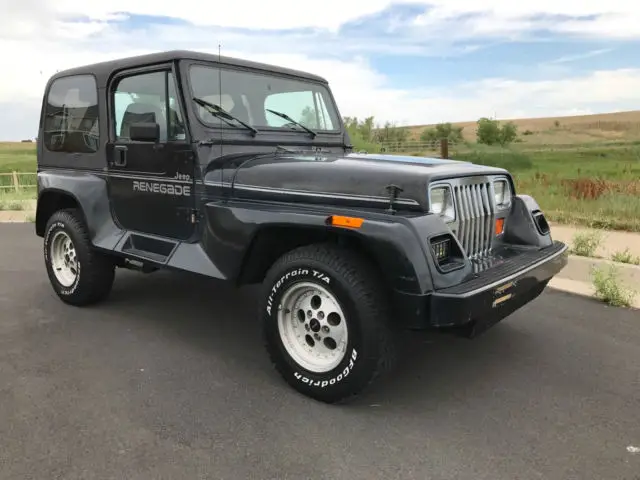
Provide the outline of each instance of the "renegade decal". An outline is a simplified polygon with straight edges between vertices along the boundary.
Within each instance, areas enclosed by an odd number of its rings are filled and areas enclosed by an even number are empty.
[[[177,196],[191,196],[191,187],[187,185],[178,185],[163,183],[139,181],[133,181],[133,191],[156,193]]]

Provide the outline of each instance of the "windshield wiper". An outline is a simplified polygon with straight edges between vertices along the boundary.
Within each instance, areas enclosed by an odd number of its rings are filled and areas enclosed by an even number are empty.
[[[269,109],[264,109],[267,111],[281,117],[282,118],[288,120],[296,125],[300,126],[302,128],[312,135],[313,138],[315,138],[317,134],[317,133],[299,122],[296,121],[292,118],[286,114],[278,111],[276,111]]]
[[[253,132],[253,136],[260,132],[250,125],[244,122],[235,116],[234,116],[218,105],[212,103],[202,99],[198,97],[193,97],[194,101],[208,110],[212,115],[217,116],[225,120],[228,124],[233,126],[234,125],[227,120],[234,120]]]

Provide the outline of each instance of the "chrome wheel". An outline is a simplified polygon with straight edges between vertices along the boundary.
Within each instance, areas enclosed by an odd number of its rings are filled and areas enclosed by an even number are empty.
[[[348,339],[348,332],[345,316],[337,299],[327,290],[321,286],[310,282],[302,282],[291,285],[284,293],[278,309],[278,329],[284,346],[287,352],[300,366],[314,373],[321,373],[329,371],[339,365],[345,355]]]
[[[78,274],[79,268],[75,247],[71,239],[67,233],[63,231],[57,231],[54,235],[51,241],[50,254],[51,267],[58,282],[65,287],[70,287],[76,280]]]

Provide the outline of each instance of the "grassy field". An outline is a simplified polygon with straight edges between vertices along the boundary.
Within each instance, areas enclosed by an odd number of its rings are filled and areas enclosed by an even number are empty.
[[[518,192],[533,196],[551,221],[601,228],[640,232],[640,145],[632,145],[610,148],[595,145],[590,147],[580,146],[570,149],[554,150],[522,151],[517,148],[460,148],[450,152],[452,158],[507,168],[514,176]]]
[[[615,114],[560,118],[519,120],[519,127],[532,131],[532,135],[520,136],[524,140],[507,148],[487,147],[470,142],[450,148],[450,158],[507,168],[514,175],[519,193],[530,194],[536,199],[551,221],[603,228],[640,232],[640,112],[624,112]],[[27,173],[35,171],[35,144],[0,143],[0,173],[14,171]],[[17,194],[10,189],[0,189],[0,202],[12,201]],[[438,155],[433,151],[409,151],[414,155]],[[24,174],[20,179],[21,183],[33,183],[33,176]],[[11,177],[0,175],[0,185],[11,183]],[[26,190],[17,196],[23,198],[36,190]],[[556,129],[555,134],[549,134],[548,129]],[[465,128],[465,134],[469,139],[469,132]],[[590,141],[577,141],[588,137]],[[555,139],[546,143],[542,140]],[[475,124],[469,123],[471,129]]]
[[[517,127],[523,144],[558,146],[562,145],[595,144],[606,142],[619,142],[640,141],[640,111],[630,111],[603,114],[561,117],[510,119]],[[452,123],[453,125],[463,127],[462,133],[465,141],[475,141],[476,135],[476,121]],[[432,125],[416,125],[408,127],[411,140],[418,140],[421,132]]]
[[[17,210],[18,205],[22,205],[22,201],[34,198],[35,194],[35,177],[33,174],[36,169],[35,155],[36,155],[35,144],[31,143],[18,143],[0,142],[0,210]],[[13,187],[13,175],[5,175],[14,172],[17,172],[18,182],[26,187],[17,192]]]

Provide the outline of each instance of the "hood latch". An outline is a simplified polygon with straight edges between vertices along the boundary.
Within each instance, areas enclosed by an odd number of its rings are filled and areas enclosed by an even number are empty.
[[[390,201],[389,207],[387,210],[388,213],[393,214],[395,213],[394,204],[397,198],[399,193],[404,190],[399,186],[394,184],[390,184],[385,187],[385,189],[389,195],[389,203]]]

